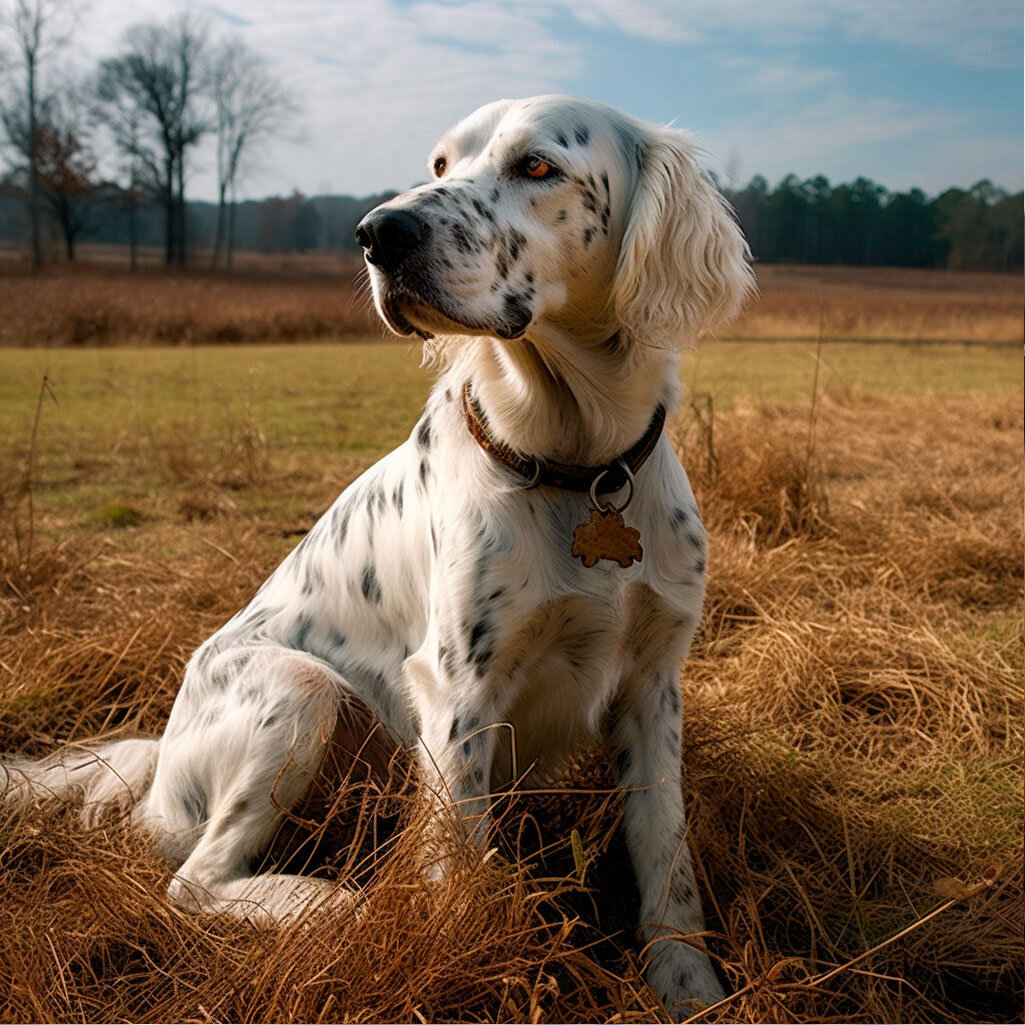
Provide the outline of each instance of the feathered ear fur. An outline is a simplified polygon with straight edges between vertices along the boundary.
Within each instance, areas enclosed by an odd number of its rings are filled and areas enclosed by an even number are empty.
[[[622,330],[636,341],[675,344],[686,342],[736,316],[756,289],[749,261],[751,252],[728,206],[718,191],[701,176],[695,162],[696,145],[686,133],[670,129],[649,129],[637,145],[641,170],[622,244],[613,286],[612,305]]]

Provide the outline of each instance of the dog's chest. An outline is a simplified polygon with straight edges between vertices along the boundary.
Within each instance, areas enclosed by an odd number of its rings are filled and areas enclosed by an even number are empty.
[[[542,596],[532,585],[531,578],[514,581],[522,588],[515,598],[504,604],[505,589],[498,582],[491,593],[499,596],[489,605],[478,606],[463,624],[468,633],[463,680],[485,693],[499,719],[512,723],[516,766],[509,742],[498,758],[498,773],[520,771],[533,764],[538,768],[555,768],[560,760],[599,732],[605,712],[624,681],[644,674],[679,651],[684,621],[648,584],[616,567],[588,570],[576,564],[565,568],[560,582],[567,590],[554,596]],[[492,582],[502,579],[501,568]]]

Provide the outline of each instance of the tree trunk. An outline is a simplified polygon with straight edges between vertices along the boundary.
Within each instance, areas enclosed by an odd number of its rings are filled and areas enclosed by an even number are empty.
[[[31,52],[26,55],[28,116],[28,136],[27,140],[28,154],[28,205],[30,225],[33,270],[38,270],[42,265],[42,252],[39,211],[37,123],[36,96],[36,77],[35,54]]]
[[[235,207],[236,201],[234,185],[231,186],[231,195],[228,207],[228,219],[226,253],[226,268],[230,271],[232,267],[234,247],[235,221]]]
[[[177,201],[178,223],[178,265],[184,267],[186,262],[186,246],[187,242],[186,231],[186,212],[184,188],[184,148],[178,152],[177,167]]]
[[[226,212],[226,184],[222,182],[219,187],[218,206],[215,232],[215,236],[213,241],[210,266],[212,270],[216,269],[220,250],[224,241],[225,218]]]
[[[168,156],[165,161],[165,179],[163,187],[163,202],[165,210],[165,264],[169,266],[174,265],[176,250],[176,219],[173,157]]]
[[[129,223],[128,227],[129,233],[129,247],[130,267],[131,271],[135,271],[137,267],[137,225],[136,198],[135,191],[136,183],[133,175],[128,201]]]

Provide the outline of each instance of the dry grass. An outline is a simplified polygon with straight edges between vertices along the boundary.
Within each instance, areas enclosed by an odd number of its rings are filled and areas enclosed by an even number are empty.
[[[674,439],[691,471],[710,533],[710,587],[703,626],[685,673],[684,778],[715,955],[737,997],[701,1021],[1014,1021],[1022,1008],[1022,405],[1020,391],[907,399],[847,390],[820,397],[814,445],[808,446],[809,402],[744,402],[714,417],[714,432],[689,413],[674,425]],[[577,764],[564,793],[520,798],[502,808],[497,855],[483,864],[466,854],[450,883],[428,890],[415,873],[419,810],[401,771],[392,784],[336,785],[325,792],[326,828],[293,827],[275,849],[366,885],[364,917],[320,921],[286,935],[179,913],[162,897],[169,873],[114,823],[84,835],[67,818],[34,816],[0,819],[0,1013],[3,1020],[254,1021],[643,1021],[660,1013],[642,981],[626,927],[631,903],[622,847],[608,838],[618,812],[600,751]],[[0,564],[0,729],[6,747],[32,754],[109,729],[161,730],[189,651],[249,596],[279,557],[283,522],[248,518],[230,504],[209,514],[199,511],[123,529],[109,525],[38,540],[28,566],[6,542]],[[821,977],[911,926],[952,892],[951,877],[973,883],[995,865],[997,881],[831,978]],[[269,491],[288,485],[262,462],[234,487]],[[25,508],[10,490],[6,512]]]
[[[147,264],[134,275],[95,252],[92,259],[73,267],[56,264],[35,277],[19,262],[0,259],[0,346],[46,346],[258,343],[349,338],[381,334],[380,325],[355,282],[362,262],[350,255],[280,256],[240,253],[237,272],[231,275],[201,271],[171,272]],[[820,322],[826,339],[990,342],[1021,342],[1023,338],[1022,282],[1020,275],[969,273],[923,270],[765,265],[757,267],[761,297],[723,337],[743,339],[802,339],[819,337]]]
[[[762,265],[757,268],[761,297],[723,337],[757,339],[818,338],[821,323],[825,339],[991,342],[1022,342],[1023,334],[1022,275],[954,272],[921,269]]]
[[[21,265],[0,263],[0,307],[5,313],[0,329],[0,346],[193,345],[284,342],[381,334],[379,322],[355,284],[359,265],[352,260],[340,260],[332,265],[283,273],[273,266],[230,274],[195,271],[182,272],[146,267],[133,274],[96,263],[72,267],[60,264],[34,276]]]

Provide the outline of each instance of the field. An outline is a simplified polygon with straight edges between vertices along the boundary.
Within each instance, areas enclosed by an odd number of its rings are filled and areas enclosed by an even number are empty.
[[[786,341],[719,340],[703,344],[682,365],[689,398],[670,429],[710,530],[709,591],[703,625],[684,673],[684,781],[714,955],[735,997],[695,1021],[1021,1021],[1025,947],[1022,938],[1023,387],[1020,279],[805,271],[792,268],[763,274],[763,303],[739,329],[750,339],[779,330]],[[91,269],[69,279],[0,275],[16,313],[0,328],[9,347],[0,358],[0,747],[34,754],[108,730],[161,730],[190,650],[240,606],[347,482],[405,436],[431,383],[411,345],[362,341],[336,326],[293,338],[345,338],[345,344],[121,347],[120,311],[132,309],[147,344],[161,318],[191,317],[192,340],[214,337],[201,325],[243,323],[274,341],[273,311],[322,304],[339,279],[147,277],[135,299],[121,276]],[[557,792],[510,801],[499,822],[496,857],[466,860],[448,883],[429,889],[410,870],[420,808],[400,779],[380,790],[341,784],[333,794],[324,837],[341,848],[335,867],[366,885],[365,914],[279,933],[181,914],[163,899],[169,873],[114,821],[84,835],[68,817],[37,814],[0,818],[0,1019],[7,1021],[656,1021],[658,1014],[629,935],[631,893],[620,884],[624,853],[610,833],[619,811],[600,750],[584,755]],[[107,333],[71,343],[59,327],[109,285]],[[279,848],[321,837],[299,822]],[[814,345],[821,321],[824,334],[877,340]],[[54,334],[35,337],[31,305]],[[368,851],[368,832],[382,824],[380,849]],[[897,337],[948,344],[893,344]]]
[[[88,260],[75,266],[57,264],[38,277],[0,248],[0,346],[67,346],[236,344],[355,339],[382,333],[378,321],[356,279],[359,262],[351,255],[239,254],[237,273],[168,272],[147,262],[133,275],[124,269],[128,257],[116,248],[95,246],[84,249]],[[757,268],[761,298],[721,337],[733,339],[815,340],[821,334],[828,340],[922,341],[1011,343],[1023,341],[1022,282],[1014,275],[883,268],[802,267],[764,265]]]

